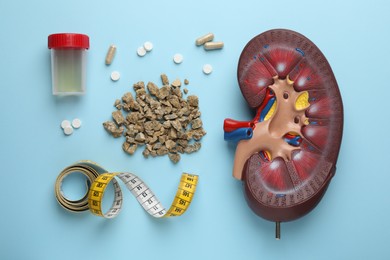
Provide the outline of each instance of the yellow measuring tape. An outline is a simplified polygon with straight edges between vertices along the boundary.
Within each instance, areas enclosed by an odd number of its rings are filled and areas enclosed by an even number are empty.
[[[183,214],[188,208],[195,192],[198,180],[198,176],[193,174],[183,173],[174,199],[171,206],[167,211],[147,185],[137,176],[131,173],[125,172],[109,173],[102,167],[91,161],[81,161],[66,168],[60,173],[55,182],[55,192],[56,198],[60,205],[66,209],[75,212],[85,211],[89,209],[93,214],[106,218],[113,218],[118,215],[122,207],[123,198],[121,188],[116,178],[120,179],[136,198],[143,208],[152,216],[157,218],[179,216]],[[65,197],[62,191],[61,186],[64,179],[69,175],[78,172],[86,176],[89,190],[80,200],[70,200]],[[102,202],[105,190],[111,181],[114,187],[114,200],[110,209],[104,214],[102,210]]]

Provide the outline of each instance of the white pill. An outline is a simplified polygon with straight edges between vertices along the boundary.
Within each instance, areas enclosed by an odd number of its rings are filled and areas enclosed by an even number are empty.
[[[114,81],[118,81],[120,78],[120,73],[117,71],[113,71],[111,74],[111,80]]]
[[[80,128],[82,123],[80,119],[76,118],[72,120],[72,124],[73,128],[77,128],[76,129]]]
[[[64,129],[66,127],[71,125],[70,121],[68,120],[63,120],[61,123],[61,128]]]
[[[174,55],[173,60],[176,64],[179,64],[183,62],[183,55],[178,53]]]
[[[209,74],[211,73],[213,69],[211,65],[209,64],[205,64],[203,67],[203,72],[208,75]]]
[[[143,46],[146,51],[149,52],[153,49],[153,44],[151,42],[147,41],[148,42],[145,42]]]
[[[137,51],[137,55],[141,57],[145,56],[146,52],[146,49],[142,46],[138,48]]]
[[[71,135],[73,133],[73,129],[72,126],[67,126],[62,130],[64,130],[64,134],[67,135]]]

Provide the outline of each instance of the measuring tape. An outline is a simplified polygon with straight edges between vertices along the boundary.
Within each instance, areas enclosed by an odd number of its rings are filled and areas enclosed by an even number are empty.
[[[148,186],[137,176],[131,173],[125,172],[110,173],[100,166],[91,161],[81,161],[64,169],[57,178],[55,184],[55,191],[56,199],[63,208],[73,212],[81,212],[89,209],[94,214],[106,218],[113,218],[118,215],[122,207],[123,198],[121,188],[116,178],[120,179],[126,186],[145,210],[152,216],[157,218],[179,216],[183,214],[189,207],[196,189],[198,180],[198,176],[193,174],[183,173],[174,199],[169,209],[167,211]],[[82,174],[87,177],[86,184],[89,190],[80,200],[71,200],[65,197],[61,188],[63,180],[69,175],[77,172]],[[115,191],[113,204],[110,209],[104,214],[102,210],[102,202],[105,190],[111,181]]]

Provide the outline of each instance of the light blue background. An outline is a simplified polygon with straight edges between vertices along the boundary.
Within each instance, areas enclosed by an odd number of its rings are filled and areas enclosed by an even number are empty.
[[[0,0],[0,104],[1,108],[0,135],[1,170],[0,207],[0,259],[390,259],[389,150],[389,115],[390,5],[388,1],[242,1],[94,1],[40,1]],[[251,115],[238,88],[236,77],[237,61],[243,47],[253,36],[273,28],[288,28],[304,34],[322,50],[332,67],[343,97],[345,117],[344,135],[336,175],[321,203],[308,215],[296,221],[282,224],[282,241],[274,240],[274,224],[255,216],[247,206],[239,183],[231,176],[234,148],[223,141],[222,122],[227,117],[244,120],[250,119]],[[131,157],[121,150],[122,139],[114,139],[105,132],[101,124],[110,118],[113,101],[131,88],[133,83],[141,80],[158,82],[162,71],[172,78],[190,79],[189,92],[199,96],[204,126],[208,133],[202,141],[202,149],[197,153],[182,156],[180,163],[173,165],[166,156],[145,160],[140,149]],[[116,219],[106,220],[87,213],[75,214],[63,210],[56,202],[53,191],[56,177],[63,168],[80,159],[91,159],[113,171],[131,171],[139,175],[155,192],[165,206],[170,204],[182,171],[200,174],[198,191],[188,212],[181,218],[157,220],[148,216],[129,193],[125,190],[124,209]],[[51,95],[50,62],[46,36],[57,32],[80,32],[90,35],[91,48],[88,52],[88,87],[86,96],[78,98],[57,98]],[[226,42],[222,51],[208,52],[195,46],[194,39],[210,31],[215,33],[216,39]],[[64,136],[59,126],[61,120],[76,118],[83,120],[83,126],[68,137]],[[112,42],[118,46],[117,56],[110,67],[103,65],[107,49]],[[134,52],[147,39],[154,43],[154,50],[141,59]],[[201,72],[204,63],[213,64],[214,72],[208,77]],[[108,78],[113,69],[121,72],[121,80],[114,83]],[[172,56],[178,52],[185,56],[182,65],[172,63]]]

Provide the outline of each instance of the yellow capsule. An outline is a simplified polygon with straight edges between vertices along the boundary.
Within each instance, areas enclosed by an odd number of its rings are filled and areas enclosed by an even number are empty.
[[[213,33],[209,33],[196,39],[196,45],[199,46],[205,44],[205,43],[213,40],[214,39],[214,35]]]
[[[211,50],[222,49],[224,45],[224,43],[223,42],[206,42],[204,45],[204,49],[207,50]]]
[[[105,64],[108,65],[110,65],[112,62],[114,58],[116,51],[116,46],[114,45],[110,45],[110,46],[107,53],[105,60]]]

